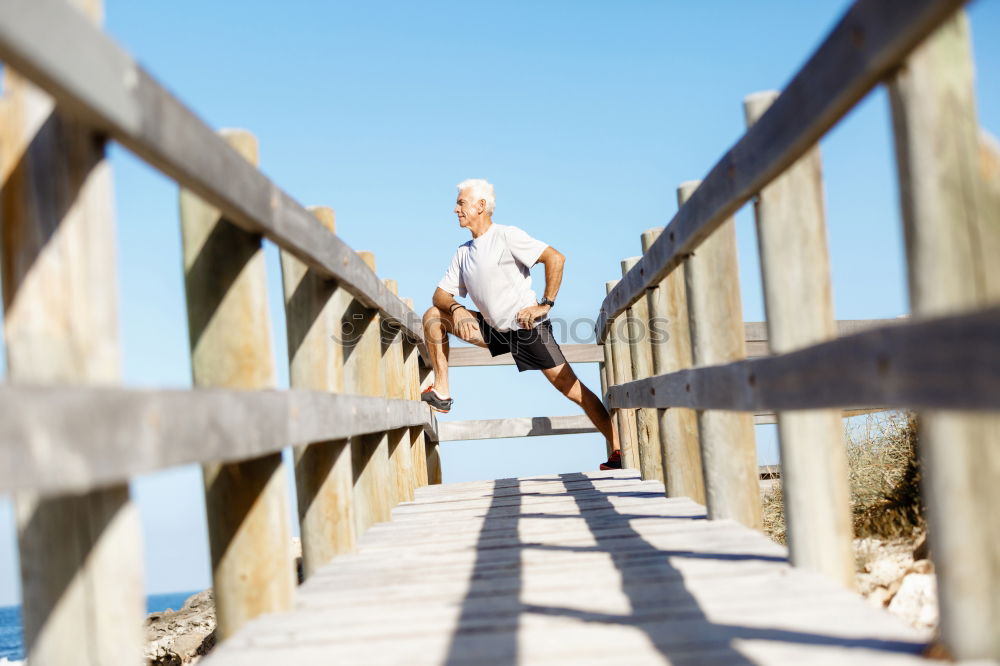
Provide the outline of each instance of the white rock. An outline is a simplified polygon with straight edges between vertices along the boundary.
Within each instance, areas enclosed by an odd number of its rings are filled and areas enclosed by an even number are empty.
[[[899,590],[893,598],[888,607],[889,611],[903,619],[913,626],[919,628],[936,628],[938,621],[938,610],[936,584],[935,575],[914,573],[906,576],[903,580]]]

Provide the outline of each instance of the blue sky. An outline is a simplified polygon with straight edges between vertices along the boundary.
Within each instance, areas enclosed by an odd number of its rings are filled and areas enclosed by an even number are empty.
[[[376,251],[380,276],[398,279],[400,292],[424,308],[454,249],[468,238],[453,217],[454,184],[467,177],[488,177],[497,187],[496,221],[519,226],[561,250],[569,258],[556,312],[562,319],[595,318],[607,280],[620,277],[619,260],[638,253],[641,231],[668,222],[675,211],[675,185],[703,176],[744,130],[741,100],[749,92],[782,87],[849,4],[843,0],[672,2],[507,2],[478,7],[466,2],[239,2],[179,0],[166,4],[106,0],[107,30],[211,126],[248,128],[260,138],[261,169],[305,205],[331,205],[338,213],[338,232],[353,248]],[[822,144],[836,313],[842,319],[893,317],[908,312],[887,99],[876,91],[831,132]],[[125,152],[114,147],[124,381],[135,386],[185,387],[190,385],[176,186]],[[137,479],[132,485],[143,517],[149,592],[192,590],[211,584],[199,469],[184,467]],[[576,436],[445,444],[442,451],[446,482],[595,468],[605,445],[596,436]],[[538,375],[501,367],[453,370],[454,419],[573,414],[575,409]],[[971,5],[981,124],[996,135],[1000,124],[1000,3],[980,1]],[[752,218],[746,207],[737,216],[745,320],[764,319]],[[0,500],[0,605],[18,602],[15,536],[9,500]],[[282,386],[288,385],[277,252],[267,246],[274,347]],[[760,460],[772,463],[777,455],[773,427],[757,427]],[[597,391],[597,366],[581,366],[578,373]]]

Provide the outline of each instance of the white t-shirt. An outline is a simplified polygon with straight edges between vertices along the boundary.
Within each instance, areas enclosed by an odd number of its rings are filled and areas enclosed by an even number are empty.
[[[518,227],[492,223],[485,233],[461,245],[456,252],[446,273],[437,286],[446,292],[463,297],[468,295],[490,325],[502,332],[520,327],[516,320],[517,313],[523,308],[537,304],[536,296],[531,287],[530,269],[548,245],[532,237]]]

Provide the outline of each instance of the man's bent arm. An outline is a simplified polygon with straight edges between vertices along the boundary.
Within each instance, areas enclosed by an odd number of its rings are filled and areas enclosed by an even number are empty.
[[[544,298],[554,302],[561,284],[565,260],[565,256],[553,247],[549,246],[542,253],[539,257],[538,262],[543,264],[545,268],[545,283]]]
[[[452,305],[456,304],[457,302],[452,294],[438,287],[436,289],[432,298],[432,304],[439,309],[446,312],[449,312]]]

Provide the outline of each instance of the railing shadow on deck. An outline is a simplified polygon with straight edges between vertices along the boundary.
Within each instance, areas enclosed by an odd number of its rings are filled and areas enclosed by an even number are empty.
[[[782,556],[679,550],[661,550],[641,536],[631,525],[632,520],[657,517],[620,513],[608,497],[646,497],[648,492],[599,492],[593,482],[608,479],[590,478],[578,472],[558,475],[568,492],[551,494],[551,496],[573,496],[580,513],[565,515],[521,512],[523,495],[550,496],[546,493],[516,493],[521,484],[517,478],[496,480],[493,497],[476,543],[477,557],[445,663],[452,665],[471,663],[518,663],[519,642],[518,631],[522,617],[528,614],[570,617],[581,622],[634,627],[646,634],[650,643],[672,664],[702,663],[707,651],[719,663],[746,665],[756,663],[733,646],[736,639],[770,641],[813,646],[821,645],[918,654],[926,647],[924,643],[878,639],[870,637],[841,637],[817,633],[717,623],[710,620],[696,597],[686,588],[684,574],[670,563],[673,557],[743,561],[747,560],[786,561]],[[522,598],[524,577],[522,555],[527,550],[549,550],[576,553],[607,553],[620,579],[581,580],[581,585],[616,585],[627,598],[631,613],[603,613],[567,607],[523,603]],[[595,546],[562,546],[523,542],[517,529],[521,518],[584,519]],[[686,636],[711,638],[687,638],[661,631],[661,621],[684,620]],[[704,515],[677,517],[693,521],[706,520]],[[624,539],[634,542],[626,549],[620,548]],[[596,492],[580,496],[579,490]],[[488,609],[481,602],[490,599]],[[568,491],[571,483],[578,492]]]

